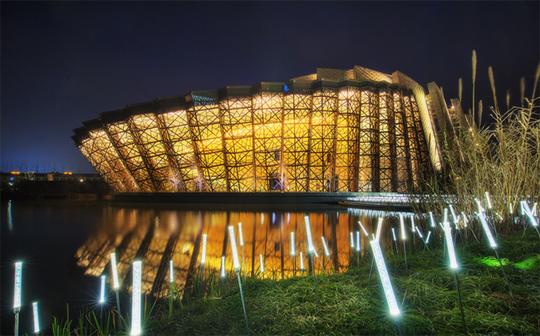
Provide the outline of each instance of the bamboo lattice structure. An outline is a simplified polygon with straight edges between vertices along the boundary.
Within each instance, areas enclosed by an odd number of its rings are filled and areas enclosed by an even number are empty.
[[[82,153],[116,192],[184,192],[207,191],[236,192],[354,192],[383,191],[410,192],[417,189],[422,177],[441,169],[437,138],[434,134],[435,121],[423,90],[417,83],[399,72],[389,75],[359,67],[348,70],[318,69],[317,74],[294,78],[286,83],[262,83],[252,86],[230,86],[216,91],[194,91],[184,96],[157,100],[101,114],[100,118],[84,123],[84,127],[76,129],[73,138]]]

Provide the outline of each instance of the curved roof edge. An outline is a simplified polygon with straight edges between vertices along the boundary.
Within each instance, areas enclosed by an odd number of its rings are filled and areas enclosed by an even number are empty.
[[[292,79],[286,82],[260,82],[254,85],[238,86],[228,86],[215,90],[202,90],[192,91],[185,95],[161,98],[146,102],[131,104],[121,109],[110,111],[100,113],[98,118],[89,120],[83,122],[83,126],[73,130],[74,134],[72,138],[78,147],[84,139],[88,137],[90,131],[103,127],[106,124],[121,121],[133,116],[141,114],[152,113],[160,114],[189,108],[194,105],[217,103],[221,100],[231,97],[249,97],[262,92],[268,92],[290,94],[308,94],[325,89],[335,89],[344,87],[371,88],[376,90],[385,88],[412,92],[411,88],[406,85],[384,82],[349,80],[351,79],[335,81],[323,79],[311,81],[299,81]]]

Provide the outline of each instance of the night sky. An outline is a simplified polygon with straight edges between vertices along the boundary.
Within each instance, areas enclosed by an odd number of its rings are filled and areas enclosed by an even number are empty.
[[[480,95],[487,92],[487,66],[493,64],[500,98],[509,87],[515,99],[519,94],[519,79],[524,75],[531,84],[539,56],[539,2],[428,3],[198,3],[1,3],[1,148],[2,170],[18,169],[23,170],[92,172],[92,168],[75,147],[70,137],[73,129],[102,112],[157,98],[184,94],[191,90],[218,88],[227,85],[247,85],[262,81],[284,81],[292,77],[315,72],[316,67],[350,68],[359,65],[389,73],[399,69],[423,85],[433,80],[443,87],[447,98],[457,96],[457,78],[463,75],[465,91],[469,92],[471,49],[476,48],[479,60],[478,76]]]

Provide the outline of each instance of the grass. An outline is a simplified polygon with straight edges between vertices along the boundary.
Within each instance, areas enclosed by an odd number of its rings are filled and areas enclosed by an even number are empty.
[[[343,274],[331,274],[295,278],[279,281],[245,279],[245,294],[251,334],[264,335],[308,334],[342,335],[359,334],[380,335],[397,334],[396,325],[391,322],[377,274],[369,280],[370,258],[364,258],[360,265]],[[492,256],[492,252],[480,243],[471,243],[457,251],[462,264],[460,277],[468,329],[470,334],[538,334],[540,329],[540,242],[536,235],[529,234],[522,240],[520,235],[514,235],[502,244],[500,253],[509,263],[504,267],[512,287],[513,296],[511,296],[500,268],[484,263],[480,259]],[[452,273],[445,266],[446,260],[441,248],[429,251],[422,251],[409,256],[409,266],[407,272],[399,256],[388,258],[389,268],[403,314],[398,324],[402,334],[464,334]],[[220,335],[246,334],[238,290],[232,279],[215,289],[210,285],[204,294],[193,296],[188,304],[175,303],[173,315],[169,318],[168,304],[158,304],[156,314],[145,327],[149,334]],[[523,262],[529,267],[519,267]]]

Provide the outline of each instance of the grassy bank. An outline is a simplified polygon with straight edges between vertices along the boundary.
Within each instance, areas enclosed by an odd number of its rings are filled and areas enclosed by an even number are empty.
[[[280,281],[245,279],[245,293],[251,334],[334,334],[394,334],[398,331],[389,319],[383,293],[375,270],[369,282],[370,260],[369,255],[356,267],[344,274],[333,274],[294,278]],[[537,235],[529,231],[525,238],[516,235],[502,242],[500,252],[513,295],[510,295],[500,265],[483,243],[472,243],[458,249],[458,257],[461,262],[460,278],[467,325],[469,333],[488,334],[538,334],[540,330],[540,242]],[[440,247],[430,251],[422,251],[410,256],[407,271],[401,257],[388,256],[389,269],[403,313],[399,323],[402,334],[458,334],[464,331],[456,295],[454,278],[446,266],[446,259]],[[176,300],[171,319],[167,304],[157,305],[154,317],[147,322],[145,328],[148,333],[155,334],[214,335],[246,333],[236,280],[232,279],[223,284],[216,283],[202,294],[196,295],[185,305]]]

